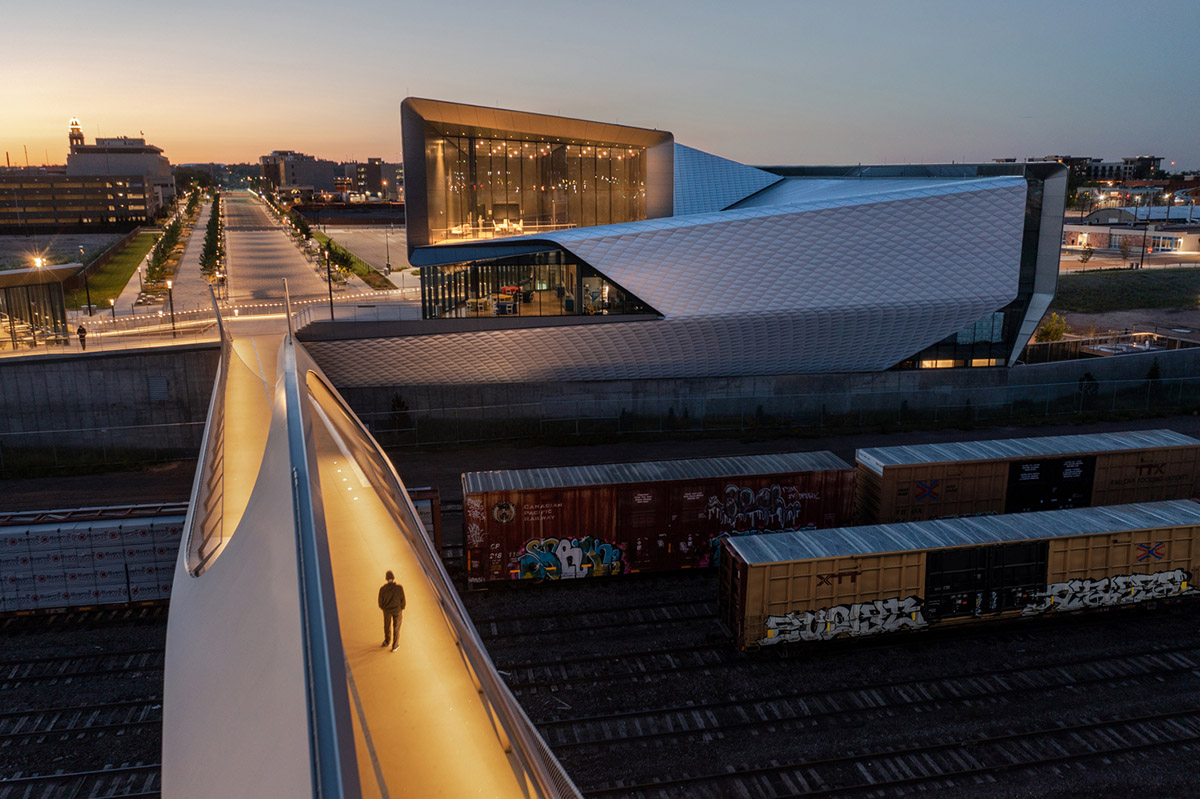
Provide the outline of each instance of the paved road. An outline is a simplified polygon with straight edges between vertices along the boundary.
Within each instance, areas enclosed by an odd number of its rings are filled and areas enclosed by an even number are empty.
[[[1086,270],[1128,268],[1129,262],[1140,262],[1140,252],[1132,252],[1128,258],[1122,258],[1119,252],[1094,251],[1092,258],[1086,263],[1079,263],[1079,250],[1071,249],[1067,255],[1062,255],[1060,259],[1060,273]],[[1146,254],[1144,264],[1144,269],[1181,268],[1200,268],[1200,254],[1163,252]]]
[[[398,288],[407,289],[413,294],[419,293],[419,278],[409,273],[412,268],[407,259],[406,229],[402,226],[385,226],[375,227],[356,226],[344,228],[323,227],[322,231],[382,273],[390,258],[393,272],[388,279]]]
[[[223,195],[229,275],[230,301],[240,304],[283,299],[283,279],[287,279],[289,291],[293,299],[327,296],[328,291],[325,282],[299,252],[291,240],[274,221],[260,200],[245,191]]]

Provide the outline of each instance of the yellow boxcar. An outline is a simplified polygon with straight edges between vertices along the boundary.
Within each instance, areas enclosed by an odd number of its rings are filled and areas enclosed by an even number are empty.
[[[1200,563],[1200,502],[1178,500],[1162,502],[787,533],[768,537],[731,538],[723,542],[718,606],[721,620],[742,650],[920,629],[936,625],[973,623],[995,618],[1110,607],[1194,595],[1192,576]]]
[[[857,454],[856,521],[860,524],[882,524],[964,516],[1013,513],[1190,498],[1200,495],[1200,440],[1167,430],[1096,434],[860,449]]]

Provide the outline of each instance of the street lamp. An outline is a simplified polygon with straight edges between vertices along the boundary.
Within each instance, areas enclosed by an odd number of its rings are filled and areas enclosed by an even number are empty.
[[[176,327],[175,314],[173,302],[173,281],[168,279],[167,284],[169,299],[170,314],[172,329],[172,335],[174,339],[176,336]]]
[[[88,306],[88,315],[90,318],[93,314],[93,308],[90,297],[90,288],[86,264],[84,264],[85,252],[83,246],[79,246],[80,263],[84,265],[83,273],[85,284],[86,301]]]
[[[389,235],[391,224],[385,227],[385,248],[386,254],[385,273],[390,275],[391,271],[390,256],[390,246]]]
[[[34,266],[39,270],[46,265],[46,258],[39,256],[35,256],[33,259]],[[37,347],[37,332],[40,320],[40,318],[32,327],[32,346]],[[35,305],[34,315],[39,317],[42,315],[35,309],[39,306]],[[39,282],[41,279],[39,275]]]
[[[115,302],[116,302],[115,298],[109,298],[110,305],[110,309],[112,314],[112,318],[114,322],[116,321],[115,310]]]
[[[324,251],[327,270],[327,280],[331,321],[334,321],[334,311],[332,291],[332,280],[330,260],[330,250],[327,246]]]

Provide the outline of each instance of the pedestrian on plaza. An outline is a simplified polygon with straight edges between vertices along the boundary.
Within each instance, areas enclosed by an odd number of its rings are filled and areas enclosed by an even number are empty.
[[[384,640],[381,646],[386,647],[391,643],[391,651],[396,651],[398,647],[398,633],[402,620],[402,612],[406,605],[404,590],[400,584],[396,583],[394,573],[389,570],[385,573],[386,583],[379,588],[378,605],[383,612],[384,626]]]
[[[87,331],[84,325],[81,323],[77,330],[77,334],[82,350],[86,352],[86,341]]]

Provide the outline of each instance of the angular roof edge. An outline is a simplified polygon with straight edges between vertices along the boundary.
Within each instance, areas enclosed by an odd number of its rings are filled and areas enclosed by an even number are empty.
[[[474,129],[587,140],[593,139],[603,143],[633,145],[647,147],[672,142],[674,138],[671,132],[560,116],[458,103],[422,98],[409,97],[401,102],[402,113],[407,110],[425,121],[445,125],[459,125]]]

